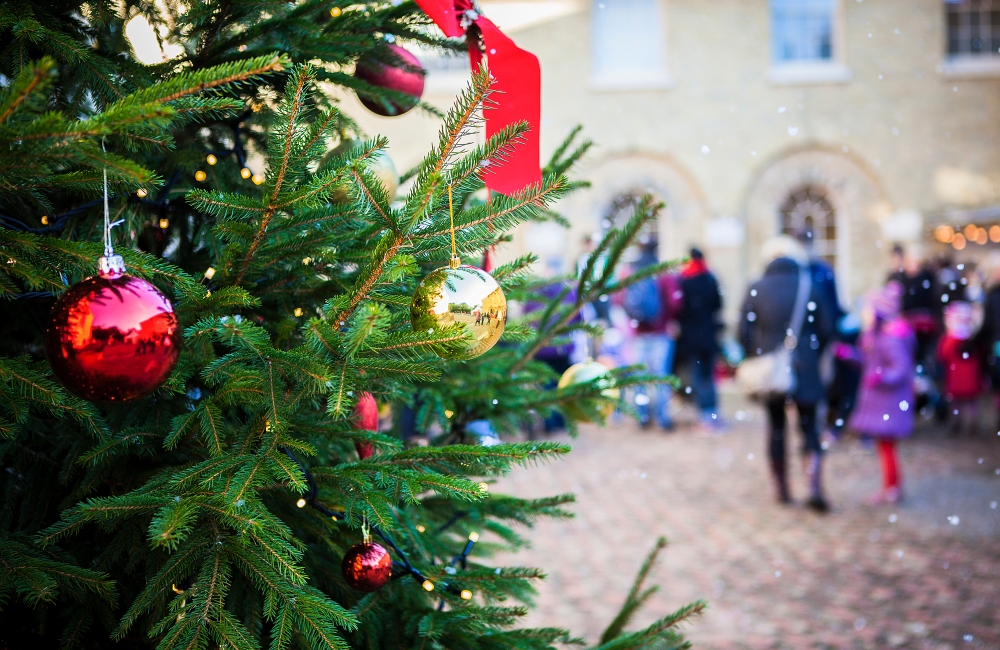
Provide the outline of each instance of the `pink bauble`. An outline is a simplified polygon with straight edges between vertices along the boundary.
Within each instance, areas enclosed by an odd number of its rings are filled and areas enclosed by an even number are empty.
[[[359,99],[366,108],[381,116],[394,116],[403,114],[418,104],[424,88],[424,74],[419,60],[412,54],[398,45],[391,44],[387,47],[397,60],[394,64],[385,64],[368,55],[360,57],[356,66],[355,77],[372,85],[408,95],[413,99],[403,100],[381,100],[359,93]]]
[[[72,286],[52,307],[45,333],[45,342],[48,361],[55,375],[70,392],[89,400],[101,402],[125,402],[146,396],[166,382],[177,362],[181,344],[181,332],[170,301],[147,281],[133,276],[116,274],[109,276],[92,276]]]
[[[354,410],[353,417],[356,426],[360,429],[374,432],[378,430],[378,406],[373,396],[368,392],[363,392],[359,398]],[[356,450],[360,459],[363,460],[372,456],[374,452],[374,447],[370,442],[355,442]]]

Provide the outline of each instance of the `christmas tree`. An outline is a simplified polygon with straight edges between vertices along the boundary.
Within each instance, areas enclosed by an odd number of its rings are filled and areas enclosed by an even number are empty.
[[[573,319],[584,304],[666,267],[653,267],[624,280],[615,277],[616,262],[660,207],[646,197],[626,224],[608,233],[579,277],[542,282],[530,276],[531,256],[491,271],[508,300],[543,306],[509,321],[497,346],[475,358],[473,328],[458,323],[414,330],[411,309],[420,280],[454,256],[475,260],[521,222],[559,218],[548,206],[580,184],[565,175],[590,146],[572,134],[546,165],[542,182],[515,194],[483,197],[482,170],[502,162],[527,127],[516,124],[477,147],[472,139],[491,100],[489,75],[481,70],[442,121],[439,142],[413,172],[405,195],[374,172],[386,140],[366,139],[322,89],[329,83],[355,89],[377,105],[413,99],[349,74],[360,56],[396,65],[386,39],[454,50],[465,46],[437,36],[415,5],[331,2],[126,2],[6,3],[0,10],[3,86],[0,90],[0,246],[2,250],[0,342],[0,489],[0,638],[8,647],[125,648],[545,648],[577,641],[566,630],[518,628],[542,570],[484,564],[490,553],[524,544],[514,527],[545,517],[567,517],[571,494],[524,500],[489,492],[489,481],[515,466],[546,462],[570,451],[554,441],[481,445],[466,425],[483,420],[510,436],[535,418],[560,410],[599,422],[621,387],[651,379],[627,368],[560,388],[535,353],[588,326]],[[162,334],[151,347],[181,341],[177,366],[150,395],[125,401],[81,399],[82,387],[55,380],[50,314],[57,298],[97,270],[97,259],[112,250],[123,257],[128,277],[153,283],[173,304],[178,339]],[[702,607],[694,603],[634,633],[623,628],[652,591],[642,586],[662,541],[647,560],[620,614],[600,640],[601,648],[684,647],[675,625]],[[125,23],[138,13],[183,53],[158,65],[138,63],[125,36]],[[429,446],[404,447],[397,433],[402,408],[414,410],[423,430],[442,429]],[[342,562],[378,546],[384,554],[352,582]],[[373,397],[396,410],[396,424],[382,433],[373,429]],[[136,386],[111,386],[115,396]],[[121,361],[130,370],[147,360]]]

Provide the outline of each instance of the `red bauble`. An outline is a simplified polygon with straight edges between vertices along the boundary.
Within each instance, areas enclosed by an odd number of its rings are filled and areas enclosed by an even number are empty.
[[[391,578],[392,561],[391,556],[385,548],[376,543],[369,542],[353,545],[345,555],[342,564],[342,571],[345,579],[349,586],[358,591],[368,593],[380,589]]]
[[[361,393],[361,395],[355,407],[353,415],[356,426],[360,429],[371,431],[378,431],[378,406],[373,396],[368,392]],[[359,441],[354,444],[360,460],[364,460],[372,456],[374,452],[374,447],[372,443]]]
[[[368,55],[360,57],[356,66],[355,77],[372,85],[409,95],[412,99],[382,101],[359,93],[359,98],[363,105],[371,111],[382,116],[394,116],[403,114],[417,105],[424,89],[424,74],[419,60],[412,54],[400,46],[391,44],[387,47],[398,61],[392,64],[385,64]]]
[[[70,392],[89,400],[101,402],[124,402],[146,396],[165,383],[176,364],[180,352],[181,334],[171,303],[150,282],[115,271],[101,276],[90,277],[71,287],[53,306],[45,332],[45,342],[48,361],[55,375]]]

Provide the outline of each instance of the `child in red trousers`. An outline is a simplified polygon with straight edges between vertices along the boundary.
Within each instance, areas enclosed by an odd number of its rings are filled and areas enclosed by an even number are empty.
[[[977,415],[977,400],[983,388],[983,368],[974,340],[972,307],[969,303],[957,301],[948,305],[945,311],[945,333],[939,343],[937,354],[944,371],[944,395],[954,417],[952,429],[953,434],[962,430],[974,432]]]
[[[853,360],[861,364],[862,370],[856,406],[849,421],[850,428],[863,436],[871,437],[876,440],[882,468],[883,488],[867,500],[869,504],[896,503],[901,499],[901,480],[896,453],[896,444],[899,439],[911,435],[914,424],[914,403],[913,380],[915,372],[914,356],[916,341],[912,328],[905,320],[899,317],[901,288],[898,283],[892,282],[883,289],[869,294],[862,315],[863,331],[856,347],[840,343],[835,349],[836,356],[844,360]]]

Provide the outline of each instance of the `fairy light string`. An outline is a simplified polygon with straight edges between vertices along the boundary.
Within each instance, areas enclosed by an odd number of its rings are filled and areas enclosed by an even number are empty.
[[[400,559],[400,562],[393,562],[393,579],[409,574],[424,590],[431,592],[440,587],[450,594],[457,596],[464,600],[471,600],[472,592],[467,589],[462,589],[448,582],[434,583],[412,564],[407,556],[387,533],[362,516],[362,533],[367,544],[372,532],[391,548]],[[309,488],[306,496],[299,498],[296,504],[299,508],[309,506],[335,521],[347,519],[345,511],[332,510],[317,501],[318,488],[311,474],[297,457],[286,447],[282,447],[282,451],[298,466],[306,478]],[[473,532],[468,537],[463,551],[452,559],[448,566],[453,568],[459,562],[464,570],[467,566],[467,559],[479,538],[479,533]],[[456,515],[437,531],[442,532],[467,514],[463,512]],[[440,611],[443,607],[446,601],[442,599],[438,606]]]
[[[106,167],[103,171],[104,196],[84,203],[60,213],[44,216],[41,228],[33,228],[20,219],[0,213],[0,226],[7,229],[38,234],[58,233],[62,231],[70,217],[79,214],[103,203],[106,216],[109,210],[108,201],[117,197],[107,191],[107,172]],[[221,158],[233,156],[241,170],[248,169],[246,151],[243,141],[243,123],[253,114],[251,109],[232,120],[225,122],[233,131],[233,146],[225,149],[212,150],[206,153],[214,161],[208,164],[214,164]],[[169,203],[169,195],[181,176],[180,170],[175,170],[161,187],[155,199],[146,199],[146,189],[141,188],[137,194],[127,197],[131,201],[149,207],[166,207]],[[102,151],[106,152],[104,138],[101,139]],[[260,176],[251,172],[246,178]],[[106,237],[103,243],[107,246],[110,238]],[[32,292],[33,297],[41,292]],[[113,228],[115,224],[106,224]]]

